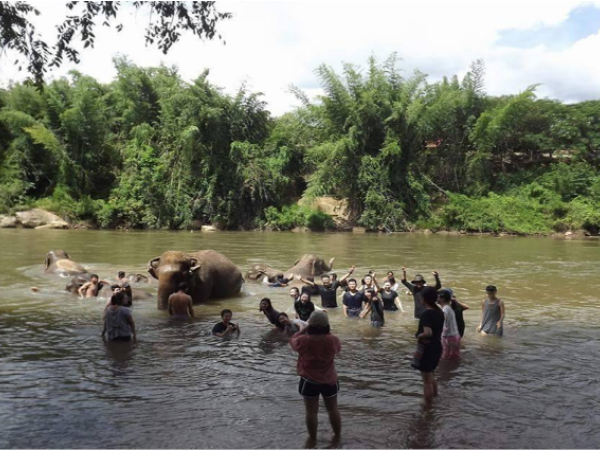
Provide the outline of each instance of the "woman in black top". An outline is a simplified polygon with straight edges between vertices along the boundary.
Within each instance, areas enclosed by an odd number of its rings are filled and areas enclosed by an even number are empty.
[[[302,293],[298,302],[295,302],[294,307],[296,311],[297,315],[299,319],[306,322],[312,313],[316,308],[312,302],[309,294],[305,292]]]
[[[280,330],[284,330],[284,326],[279,322],[279,315],[280,315],[279,311],[275,310],[272,305],[270,298],[263,298],[260,302],[259,311],[264,313],[270,323]]]
[[[434,372],[437,367],[442,354],[442,344],[441,339],[445,317],[443,312],[437,304],[437,300],[438,294],[436,289],[431,287],[426,287],[422,292],[422,301],[425,308],[419,319],[419,327],[416,335],[418,342],[417,350],[412,364],[414,368],[420,370],[424,383],[424,395],[427,405],[431,404],[433,397],[437,396],[437,383],[435,379]]]
[[[466,304],[458,301],[455,296],[452,289],[448,288],[442,288],[441,291],[445,290],[449,292],[451,297],[451,307],[455,314],[457,324],[460,336],[463,337],[465,329],[465,324],[463,315],[463,311],[468,310],[469,306]]]

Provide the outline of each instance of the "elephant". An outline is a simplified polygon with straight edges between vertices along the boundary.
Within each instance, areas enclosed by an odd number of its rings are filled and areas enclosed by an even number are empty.
[[[247,278],[254,280],[260,280],[265,274],[270,282],[274,281],[277,276],[281,274],[289,280],[293,279],[295,275],[300,275],[305,278],[311,276],[319,276],[332,270],[335,258],[331,258],[328,265],[322,258],[313,254],[306,254],[297,260],[291,268],[285,271],[280,271],[271,268],[265,264],[256,264],[251,267],[247,274]]]
[[[68,253],[62,250],[52,250],[47,253],[45,261],[45,273],[50,274],[56,274],[64,277],[88,273],[86,269],[80,265],[72,261]]]
[[[157,305],[158,309],[166,309],[169,296],[177,291],[178,285],[183,282],[187,282],[188,288],[187,293],[191,296],[194,304],[205,302],[211,299],[231,297],[239,294],[244,280],[241,272],[234,263],[222,254],[212,250],[205,250],[189,253],[177,251],[168,251],[150,260],[148,264],[148,271],[152,277],[158,280],[158,286]]]

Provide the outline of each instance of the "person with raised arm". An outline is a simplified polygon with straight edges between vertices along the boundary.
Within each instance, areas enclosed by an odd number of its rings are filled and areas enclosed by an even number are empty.
[[[419,319],[421,314],[425,311],[425,307],[422,301],[422,293],[426,286],[426,282],[423,276],[418,273],[411,282],[407,282],[406,269],[407,268],[403,267],[403,273],[402,284],[407,287],[407,288],[413,296],[414,302],[414,318]],[[439,290],[442,286],[437,270],[432,272],[436,281],[435,290]]]
[[[301,275],[297,275],[297,280],[316,289],[321,298],[321,304],[323,308],[338,308],[337,299],[337,290],[341,283],[342,283],[355,271],[355,266],[352,266],[347,274],[345,275],[339,280],[332,281],[331,276],[327,274],[321,276],[322,285],[318,285],[312,281],[304,279]]]

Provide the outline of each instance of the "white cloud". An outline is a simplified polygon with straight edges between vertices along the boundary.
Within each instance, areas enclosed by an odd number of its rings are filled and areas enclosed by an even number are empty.
[[[115,75],[111,60],[116,53],[127,55],[134,63],[145,66],[165,64],[178,66],[183,77],[190,80],[209,67],[212,82],[233,93],[245,80],[253,90],[264,92],[271,111],[278,115],[296,104],[294,97],[285,91],[290,83],[317,93],[318,82],[313,70],[323,62],[340,69],[342,61],[364,65],[372,53],[382,60],[394,51],[403,59],[402,66],[407,74],[417,67],[437,81],[441,76],[466,72],[471,61],[484,57],[487,67],[487,89],[492,94],[516,93],[535,83],[542,83],[541,94],[569,101],[600,96],[600,35],[586,38],[561,51],[551,51],[543,47],[528,49],[505,48],[494,45],[502,29],[529,29],[560,24],[580,2],[541,2],[537,1],[499,2],[420,2],[264,2],[218,3],[219,10],[234,12],[234,18],[221,24],[220,31],[228,44],[217,41],[201,43],[188,35],[166,55],[144,44],[143,30],[148,18],[142,13],[122,18],[125,28],[120,34],[108,29],[98,30],[95,49],[81,52],[82,63],[76,69],[107,82]],[[51,38],[55,35],[53,27],[65,14],[64,4],[45,2],[37,5],[42,12],[42,28],[46,37]],[[24,74],[16,71],[8,55],[0,60],[0,82],[23,78]],[[75,66],[67,65],[51,75],[60,76]]]

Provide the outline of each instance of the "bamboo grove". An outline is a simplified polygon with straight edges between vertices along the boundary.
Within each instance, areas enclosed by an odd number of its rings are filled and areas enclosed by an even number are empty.
[[[382,63],[372,58],[362,67],[345,64],[341,74],[324,65],[315,69],[324,93],[312,101],[298,87],[290,86],[302,105],[280,117],[272,117],[260,93],[251,92],[243,85],[235,95],[227,95],[203,73],[192,82],[185,82],[173,67],[139,68],[124,58],[115,59],[117,76],[110,85],[76,72],[46,84],[42,90],[17,83],[0,92],[0,213],[36,206],[54,211],[74,221],[85,221],[104,228],[184,229],[199,223],[212,223],[226,229],[289,229],[302,225],[317,230],[334,227],[329,216],[297,205],[298,199],[325,196],[348,199],[352,221],[371,230],[406,231],[425,228],[491,232],[536,233],[582,229],[594,234],[600,230],[600,100],[571,104],[536,97],[535,86],[514,95],[494,97],[485,93],[483,63],[478,60],[461,80],[456,76],[433,83],[420,71],[405,77],[394,54]]]

